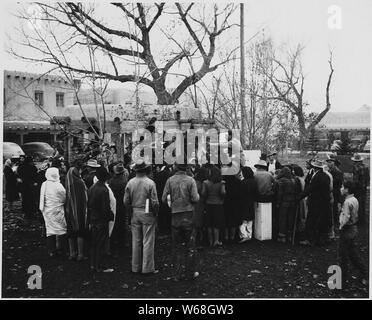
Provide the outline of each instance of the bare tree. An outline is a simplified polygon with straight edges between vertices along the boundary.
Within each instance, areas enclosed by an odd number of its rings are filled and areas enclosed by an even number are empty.
[[[248,59],[246,71],[246,112],[247,116],[244,121],[246,136],[246,146],[250,149],[260,149],[267,152],[271,147],[274,137],[273,131],[278,124],[278,118],[281,102],[267,99],[273,92],[272,87],[267,78],[262,72],[260,66],[265,63],[269,65],[270,61],[267,57],[268,55],[267,51],[271,50],[271,41],[263,39],[254,43],[247,47],[246,52]],[[231,64],[224,66],[223,71],[219,77],[214,77],[211,85],[205,86],[208,90],[208,97],[203,93],[204,104],[208,117],[213,119],[224,127],[241,129],[241,123],[240,84],[236,64],[232,62]]]
[[[273,64],[272,68],[268,68],[262,67],[262,70],[268,78],[276,93],[267,99],[281,101],[297,119],[300,142],[300,150],[303,150],[305,141],[309,133],[321,120],[331,108],[331,104],[329,94],[330,87],[334,71],[332,63],[332,51],[330,54],[329,65],[330,69],[326,89],[326,101],[324,110],[318,114],[309,114],[306,109],[308,105],[304,100],[304,90],[305,78],[302,67],[301,60],[301,52],[303,51],[303,47],[298,45],[292,54],[291,51],[288,55],[286,64],[279,60],[273,52],[272,58]]]
[[[24,55],[21,50],[10,49],[14,55],[27,61],[40,62],[59,67],[67,72],[77,73],[84,76],[92,76],[96,79],[100,78],[122,82],[135,82],[151,87],[155,93],[159,104],[165,105],[174,104],[187,88],[195,84],[207,74],[215,70],[226,61],[212,63],[216,50],[216,41],[224,32],[234,26],[230,21],[236,8],[235,4],[229,4],[220,9],[214,4],[211,10],[200,10],[202,5],[191,3],[186,6],[180,4],[170,5],[168,13],[164,3],[149,5],[138,3],[125,4],[121,3],[111,3],[124,18],[119,28],[109,24],[93,5],[67,2],[54,4],[44,3],[37,3],[40,13],[40,17],[30,16],[26,10],[18,14],[19,18],[29,21],[37,19],[43,22],[48,22],[49,29],[54,31],[53,39],[63,51],[65,57],[48,49],[50,37],[41,42],[33,33],[21,31],[22,39],[20,44],[33,49],[34,56]],[[174,53],[161,67],[153,55],[152,32],[162,16],[176,17],[188,35],[189,50],[181,50]],[[192,73],[184,75],[184,78],[171,93],[167,88],[166,81],[176,63],[188,56],[192,56],[200,60],[199,66]],[[69,59],[71,53],[84,49],[88,42],[98,56],[107,62],[107,68],[96,70],[86,67],[85,59]],[[135,68],[139,65],[146,69],[143,73],[123,71],[119,65],[123,61]],[[139,60],[134,64],[130,59],[134,56]],[[177,32],[180,37],[185,32]],[[204,12],[211,12],[209,16]],[[122,26],[127,24],[127,28]]]

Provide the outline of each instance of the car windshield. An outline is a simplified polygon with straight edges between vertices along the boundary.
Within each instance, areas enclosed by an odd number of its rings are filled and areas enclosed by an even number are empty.
[[[53,155],[54,151],[52,147],[49,144],[45,143],[31,143],[29,144],[25,144],[23,147],[26,153],[30,154],[31,153],[40,153],[48,157]]]
[[[20,146],[15,143],[11,143],[5,142],[3,144],[3,148],[4,152],[18,152],[23,153],[22,148],[21,150]]]

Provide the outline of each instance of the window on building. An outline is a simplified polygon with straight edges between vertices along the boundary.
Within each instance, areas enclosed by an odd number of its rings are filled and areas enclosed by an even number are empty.
[[[56,106],[59,107],[64,107],[64,93],[56,93]]]
[[[39,106],[44,106],[43,91],[35,91],[35,95],[34,100],[35,100],[35,104]]]

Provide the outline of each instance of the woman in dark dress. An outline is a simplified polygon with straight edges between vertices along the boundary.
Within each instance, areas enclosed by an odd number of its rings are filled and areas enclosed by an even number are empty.
[[[225,241],[226,243],[235,241],[236,231],[240,224],[241,220],[241,213],[240,215],[241,203],[240,205],[241,199],[240,195],[241,193],[241,181],[238,176],[232,175],[228,175],[223,177],[226,182],[226,194],[224,203],[225,219],[226,228],[225,229]]]
[[[121,162],[119,163],[112,168],[114,175],[109,181],[109,186],[113,192],[116,200],[116,213],[115,222],[111,237],[110,239],[113,249],[117,249],[121,247],[120,244],[125,245],[125,246],[129,245],[129,225],[128,227],[129,218],[126,212],[124,205],[124,196],[125,190],[127,183],[127,174],[125,174],[126,170]]]
[[[221,246],[222,244],[219,239],[220,239],[220,229],[223,229],[225,220],[224,215],[224,199],[226,191],[225,190],[225,184],[223,180],[222,182],[221,170],[215,166],[210,168],[207,180],[203,182],[202,189],[202,197],[205,201],[206,205],[206,216],[205,223],[208,228],[208,234],[209,242],[211,246]]]
[[[66,179],[66,202],[65,217],[66,219],[69,242],[70,253],[69,260],[77,259],[79,261],[86,260],[84,253],[84,238],[86,234],[87,227],[86,223],[87,217],[87,191],[86,186],[80,174],[82,163],[80,160],[76,160],[73,165],[69,170]],[[77,251],[76,248],[76,243],[77,245]]]
[[[20,164],[17,170],[17,173],[21,181],[22,206],[23,213],[26,219],[32,219],[35,215],[38,209],[37,202],[39,200],[36,195],[37,195],[38,175],[38,171],[35,165],[34,166],[33,158],[27,155],[24,162]]]
[[[240,194],[241,202],[241,224],[239,229],[240,233],[241,243],[252,239],[252,229],[253,221],[255,217],[255,201],[257,197],[258,192],[257,188],[257,184],[254,178],[254,173],[250,167],[243,167],[242,170],[243,178],[244,178],[241,182]]]
[[[19,200],[19,196],[17,188],[17,177],[12,168],[14,166],[13,165],[10,159],[6,159],[4,168],[5,186],[5,198],[9,205],[9,210],[13,210],[13,202]]]

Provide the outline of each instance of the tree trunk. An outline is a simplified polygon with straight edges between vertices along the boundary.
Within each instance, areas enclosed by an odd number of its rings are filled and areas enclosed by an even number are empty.
[[[307,131],[305,123],[305,119],[302,116],[298,115],[299,133],[299,137],[300,141],[299,142],[299,148],[301,153],[303,153],[305,145],[305,143],[307,136]]]

